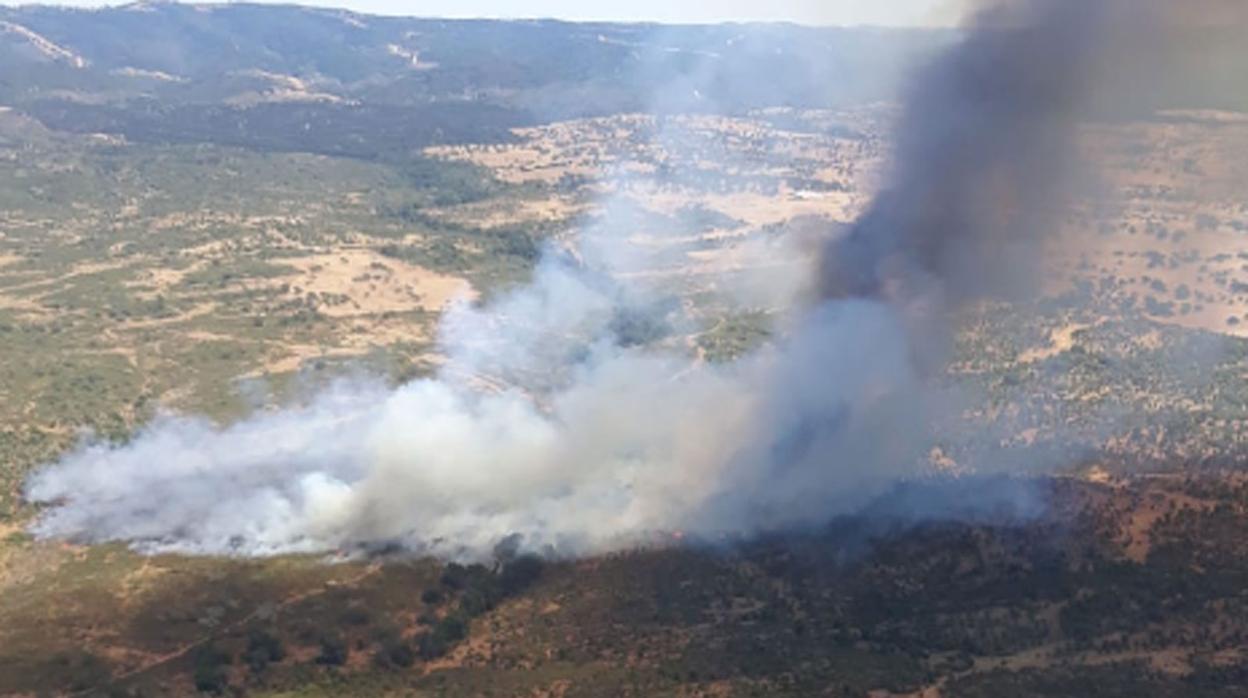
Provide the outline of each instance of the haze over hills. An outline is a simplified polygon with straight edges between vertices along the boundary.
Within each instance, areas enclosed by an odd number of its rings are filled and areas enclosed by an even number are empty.
[[[894,95],[906,68],[955,38],[954,30],[845,29],[771,25],[676,26],[419,19],[367,16],[337,10],[246,4],[139,3],[91,11],[51,7],[0,8],[0,58],[9,69],[0,78],[0,103],[24,107],[57,129],[118,133],[138,141],[234,143],[251,146],[369,156],[414,150],[429,144],[506,139],[508,127],[633,111],[693,111],[738,114],[759,107],[828,108],[888,99]],[[1136,91],[1145,107],[1157,99],[1187,106],[1233,106],[1244,98],[1213,86],[1235,83],[1234,59],[1201,65],[1208,78],[1200,84],[1142,84]],[[1192,43],[1237,45],[1234,36],[1207,27]]]
[[[864,31],[774,26],[669,27],[654,25],[571,24],[553,21],[460,21],[371,17],[340,11],[261,5],[189,5],[161,3],[92,11],[57,8],[0,8],[0,52],[9,69],[0,81],[0,101],[23,105],[56,127],[83,132],[121,132],[134,140],[212,141],[358,154],[408,152],[428,144],[506,139],[506,128],[575,117],[654,109],[739,112],[761,106],[825,107],[887,98],[906,64],[949,39],[942,32]]]

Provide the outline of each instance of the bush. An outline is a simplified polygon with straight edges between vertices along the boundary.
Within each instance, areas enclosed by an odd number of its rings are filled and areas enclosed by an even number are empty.
[[[463,639],[467,636],[467,622],[460,616],[456,614],[452,614],[441,620],[433,631],[435,635],[439,635],[446,640],[452,643],[457,642]]]
[[[501,593],[505,596],[510,596],[518,593],[529,587],[541,576],[544,565],[543,561],[535,555],[522,555],[506,563],[502,568],[499,585]]]
[[[204,693],[219,694],[224,692],[229,686],[225,668],[231,661],[231,657],[217,649],[215,646],[210,645],[197,652],[193,679],[196,690]]]
[[[247,648],[244,655],[244,659],[253,672],[263,671],[269,663],[281,661],[285,656],[284,648],[280,639],[264,630],[253,630],[249,635]]]
[[[320,640],[321,650],[315,661],[317,664],[329,666],[339,666],[345,663],[349,655],[349,648],[345,640],[339,633],[326,633]]]
[[[644,346],[662,340],[671,334],[671,328],[659,308],[627,308],[617,310],[609,323],[609,327],[619,345],[626,348]]]
[[[411,645],[397,636],[391,636],[382,641],[380,649],[376,656],[376,661],[379,666],[405,668],[412,666],[416,658],[416,654]]]
[[[433,659],[445,655],[453,645],[466,637],[467,633],[467,622],[457,614],[452,614],[438,622],[431,631],[422,637],[420,643],[420,655],[426,659]]]
[[[495,606],[498,598],[497,585],[491,583],[477,585],[467,589],[463,593],[460,600],[460,610],[469,617],[475,617],[492,610]]]
[[[419,654],[423,659],[428,660],[436,659],[445,655],[449,649],[449,645],[441,641],[434,634],[430,633],[421,637],[419,644]]]
[[[359,626],[367,625],[371,619],[371,615],[368,610],[358,607],[347,608],[342,614],[341,619],[342,623],[346,625]]]
[[[501,228],[488,231],[489,246],[495,253],[512,257],[529,262],[536,262],[541,257],[541,246],[538,240],[529,232],[520,228]]]
[[[446,587],[453,590],[458,590],[463,588],[467,580],[467,568],[457,563],[452,562],[446,565],[441,576],[441,584]]]
[[[445,596],[441,590],[435,588],[425,589],[421,596],[422,603],[435,606],[440,604],[444,601]]]

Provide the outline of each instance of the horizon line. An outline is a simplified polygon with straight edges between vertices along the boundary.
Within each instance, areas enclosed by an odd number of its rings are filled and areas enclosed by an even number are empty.
[[[343,6],[311,4],[294,0],[277,0],[270,2],[259,0],[103,0],[97,6],[85,6],[62,0],[38,0],[34,2],[0,0],[0,8],[19,10],[30,9],[48,9],[81,12],[123,11],[129,8],[142,8],[146,6],[165,6],[195,8],[260,7],[299,9],[387,19],[462,21],[543,22],[587,25],[600,24],[673,26],[785,26],[815,29],[875,30],[882,31],[945,31],[958,29],[957,24],[814,23],[791,19],[758,19],[732,18],[710,21],[672,21],[660,19],[564,17],[549,15],[520,16],[493,14],[433,14],[429,15],[358,10]]]

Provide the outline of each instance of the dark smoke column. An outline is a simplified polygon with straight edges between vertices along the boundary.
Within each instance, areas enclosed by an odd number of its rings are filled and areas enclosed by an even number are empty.
[[[823,253],[819,291],[822,299],[879,298],[905,306],[920,301],[926,313],[938,313],[969,298],[1020,289],[1020,274],[1034,270],[1037,245],[1053,230],[1066,174],[1073,158],[1075,121],[1085,110],[1106,43],[1106,26],[1114,0],[1026,0],[996,3],[978,13],[962,42],[921,71],[912,82],[898,126],[893,172],[867,212]]]
[[[1075,172],[1078,124],[1090,115],[1105,86],[1100,77],[1134,60],[1142,29],[1159,26],[1150,16],[1163,0],[996,0],[975,14],[962,40],[914,76],[898,121],[892,167],[882,188],[861,218],[823,249],[815,304],[796,325],[758,411],[759,439],[735,458],[728,481],[734,483],[712,510],[723,519],[741,515],[764,529],[819,522],[860,505],[898,480],[921,472],[930,449],[932,417],[951,407],[926,379],[942,367],[950,349],[954,309],[974,298],[1015,295],[1035,286],[1028,277],[1040,271],[1041,244],[1055,231]]]

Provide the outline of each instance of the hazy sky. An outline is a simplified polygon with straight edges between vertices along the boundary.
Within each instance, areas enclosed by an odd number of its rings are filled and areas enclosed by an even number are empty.
[[[554,17],[575,20],[606,20],[680,22],[765,21],[789,21],[807,24],[840,24],[916,25],[947,24],[954,20],[956,0],[539,0],[304,0],[301,4],[349,8],[360,12],[401,15],[460,17]],[[106,0],[67,0],[47,3],[89,7],[123,4]],[[0,4],[23,4],[12,0],[0,0]]]

